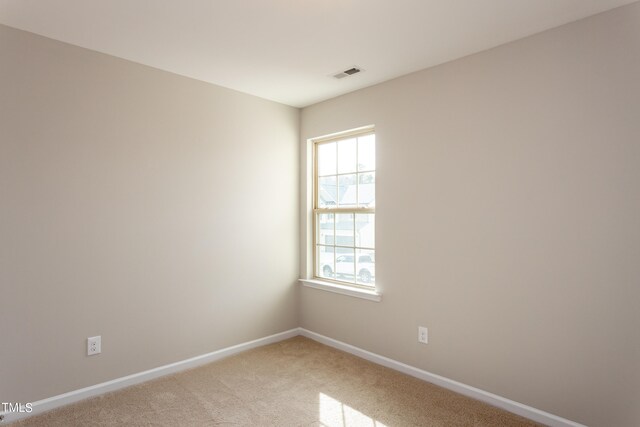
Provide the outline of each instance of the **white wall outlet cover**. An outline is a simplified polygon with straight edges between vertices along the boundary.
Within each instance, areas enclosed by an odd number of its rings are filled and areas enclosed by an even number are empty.
[[[101,353],[101,336],[95,336],[93,337],[89,337],[87,340],[87,355],[93,355]]]
[[[421,325],[418,329],[418,341],[422,343],[427,344],[428,342],[428,331],[427,327],[423,327]]]

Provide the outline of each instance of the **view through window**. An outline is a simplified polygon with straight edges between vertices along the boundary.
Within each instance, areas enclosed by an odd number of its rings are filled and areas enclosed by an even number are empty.
[[[375,133],[370,129],[365,132],[324,140],[314,141],[315,165],[314,226],[314,273],[315,277],[361,287],[371,288],[375,286]]]

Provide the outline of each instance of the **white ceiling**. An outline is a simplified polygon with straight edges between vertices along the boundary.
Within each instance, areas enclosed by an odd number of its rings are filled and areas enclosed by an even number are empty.
[[[298,107],[302,107],[399,76],[477,52],[628,3],[636,0],[135,0],[0,0],[0,23],[108,54]],[[365,72],[338,81],[330,76],[355,65],[362,67]]]

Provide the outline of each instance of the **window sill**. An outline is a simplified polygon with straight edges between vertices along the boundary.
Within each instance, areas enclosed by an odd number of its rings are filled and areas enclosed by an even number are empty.
[[[311,279],[298,279],[304,286],[312,288],[331,292],[368,300],[376,302],[380,302],[382,298],[381,294],[374,290],[359,289],[323,281]]]

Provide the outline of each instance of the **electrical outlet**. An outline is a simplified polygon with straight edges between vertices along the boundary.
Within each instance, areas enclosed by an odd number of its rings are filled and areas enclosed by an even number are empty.
[[[101,336],[96,336],[94,337],[89,337],[87,340],[87,355],[93,355],[101,353]]]
[[[428,331],[427,327],[423,327],[421,325],[418,329],[418,340],[420,343],[427,344],[428,342]]]

